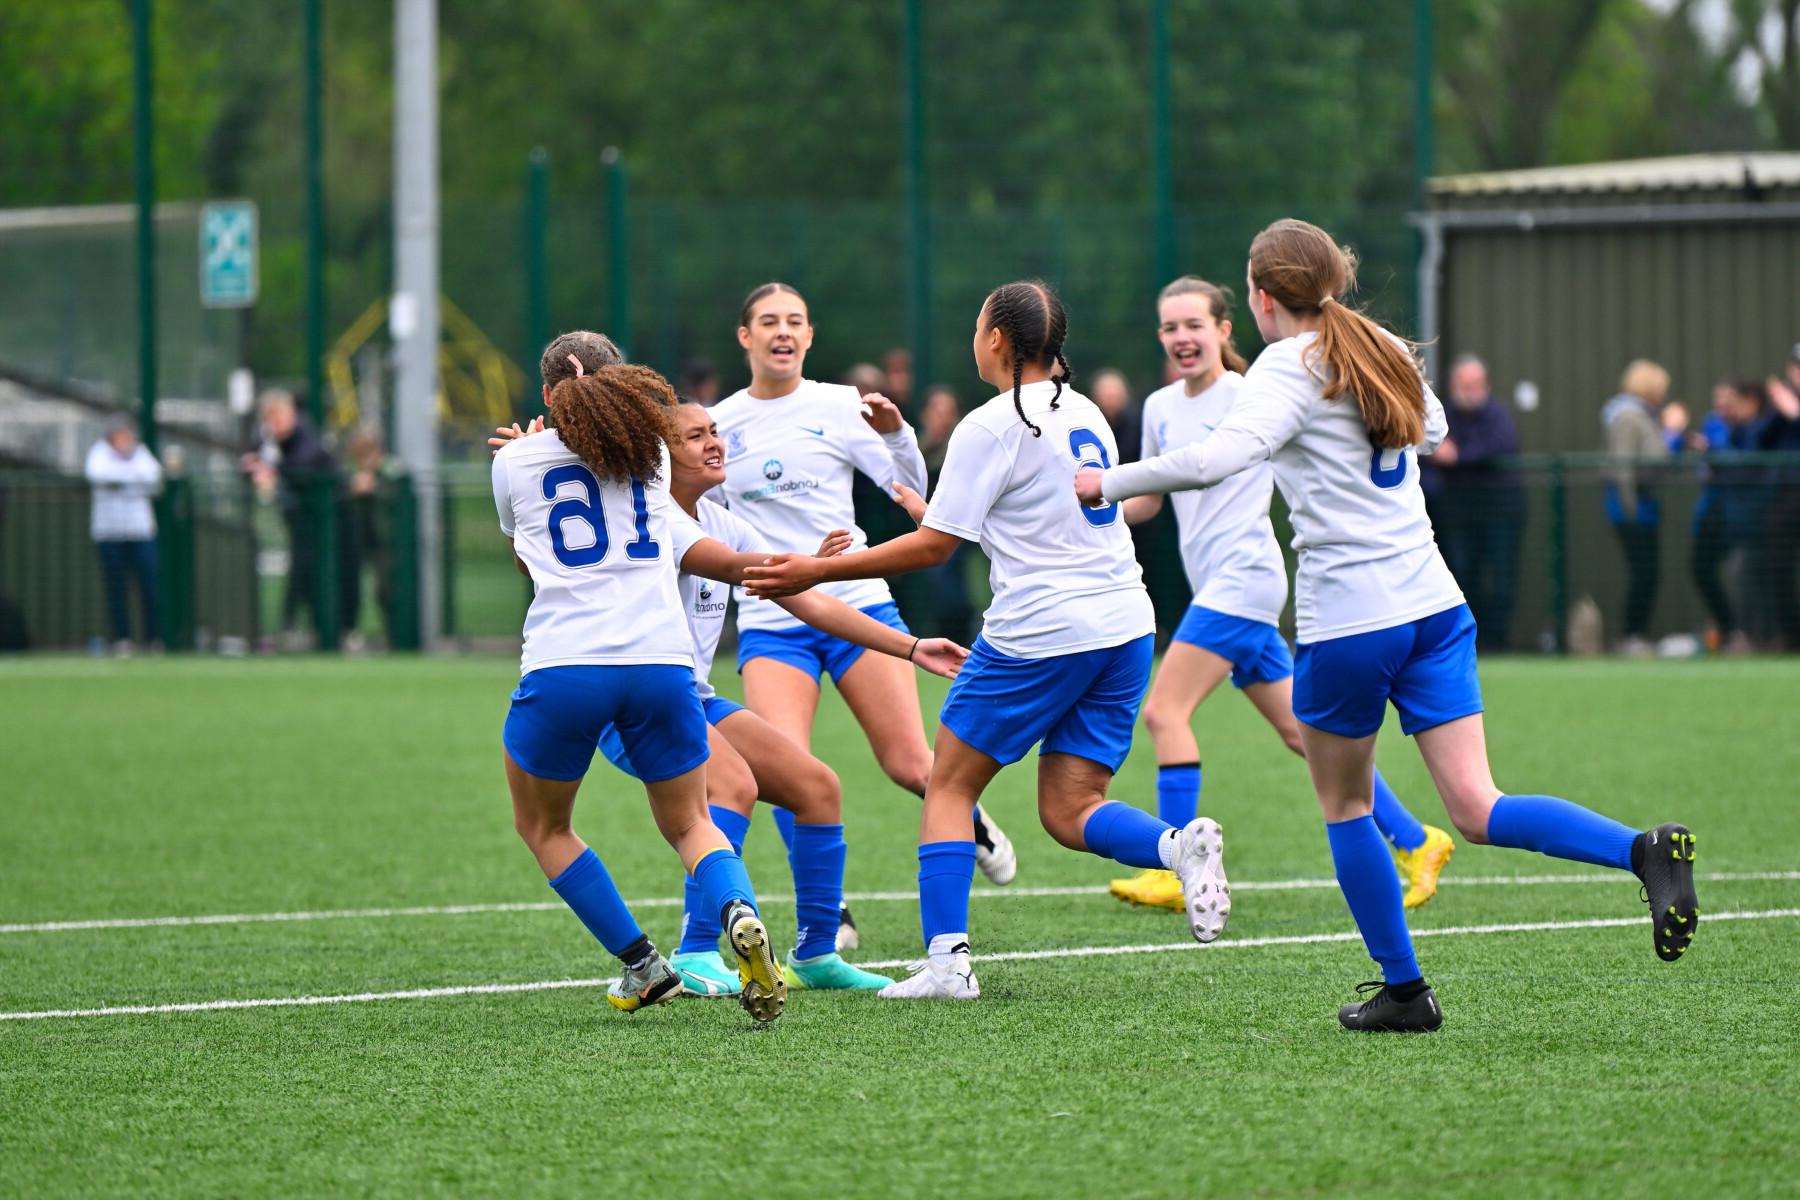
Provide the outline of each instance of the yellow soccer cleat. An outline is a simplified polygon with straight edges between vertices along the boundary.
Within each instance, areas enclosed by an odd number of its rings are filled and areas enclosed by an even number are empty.
[[[1396,867],[1407,886],[1402,903],[1407,910],[1417,909],[1432,899],[1436,894],[1439,876],[1448,864],[1456,845],[1446,832],[1436,827],[1425,825],[1426,840],[1413,851],[1395,850]]]
[[[1109,886],[1110,895],[1136,906],[1156,907],[1179,911],[1184,910],[1184,900],[1180,883],[1174,872],[1163,869],[1148,869],[1131,878],[1114,880]]]

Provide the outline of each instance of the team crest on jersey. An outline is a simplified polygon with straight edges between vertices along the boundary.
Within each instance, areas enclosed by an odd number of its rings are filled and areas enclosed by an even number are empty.
[[[701,579],[698,596],[701,601],[706,601],[710,600],[713,594],[713,590],[712,581]]]
[[[745,431],[735,428],[728,433],[726,442],[727,448],[727,456],[734,458],[744,453],[746,449],[746,440]]]
[[[763,465],[762,472],[765,478],[771,481],[779,480],[782,476],[784,469],[782,462],[778,459],[768,459]]]

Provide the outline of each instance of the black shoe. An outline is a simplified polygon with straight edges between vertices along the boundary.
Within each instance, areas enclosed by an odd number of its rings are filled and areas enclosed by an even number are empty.
[[[1684,825],[1669,822],[1642,833],[1637,840],[1634,868],[1643,885],[1643,897],[1649,904],[1653,927],[1653,940],[1657,956],[1666,961],[1676,961],[1688,949],[1696,931],[1700,913],[1693,881],[1694,836]]]
[[[1355,1031],[1390,1032],[1428,1032],[1437,1030],[1442,1024],[1443,1016],[1433,992],[1428,986],[1410,1000],[1403,1001],[1396,998],[1392,990],[1379,980],[1358,985],[1358,994],[1375,993],[1369,1000],[1343,1006],[1339,1013],[1340,1023],[1347,1029]]]

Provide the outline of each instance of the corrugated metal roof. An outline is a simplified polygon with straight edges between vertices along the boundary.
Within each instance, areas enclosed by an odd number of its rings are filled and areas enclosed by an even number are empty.
[[[1429,182],[1434,195],[1456,196],[1554,192],[1586,192],[1742,188],[1747,180],[1758,186],[1800,186],[1800,153],[1738,153],[1702,154],[1436,177]]]

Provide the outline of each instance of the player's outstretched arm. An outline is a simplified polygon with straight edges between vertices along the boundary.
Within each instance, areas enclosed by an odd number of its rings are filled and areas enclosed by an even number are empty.
[[[745,571],[766,561],[768,556],[762,553],[737,552],[718,540],[708,537],[702,537],[693,543],[682,557],[678,565],[682,573],[737,586],[745,581]]]
[[[872,650],[915,662],[921,668],[944,677],[953,677],[968,654],[966,649],[946,639],[920,639],[878,621],[833,597],[818,592],[808,592],[782,598],[775,601],[797,618],[816,629]]]
[[[486,440],[491,449],[491,453],[497,454],[499,449],[516,439],[541,432],[544,428],[544,419],[541,415],[534,418],[527,427],[521,428],[516,421],[509,427],[496,427],[495,436]]]
[[[953,535],[929,528],[922,528],[866,550],[829,559],[789,554],[771,556],[744,572],[743,585],[757,598],[774,599],[793,595],[819,583],[850,579],[883,578],[930,568],[949,560],[961,540]]]

